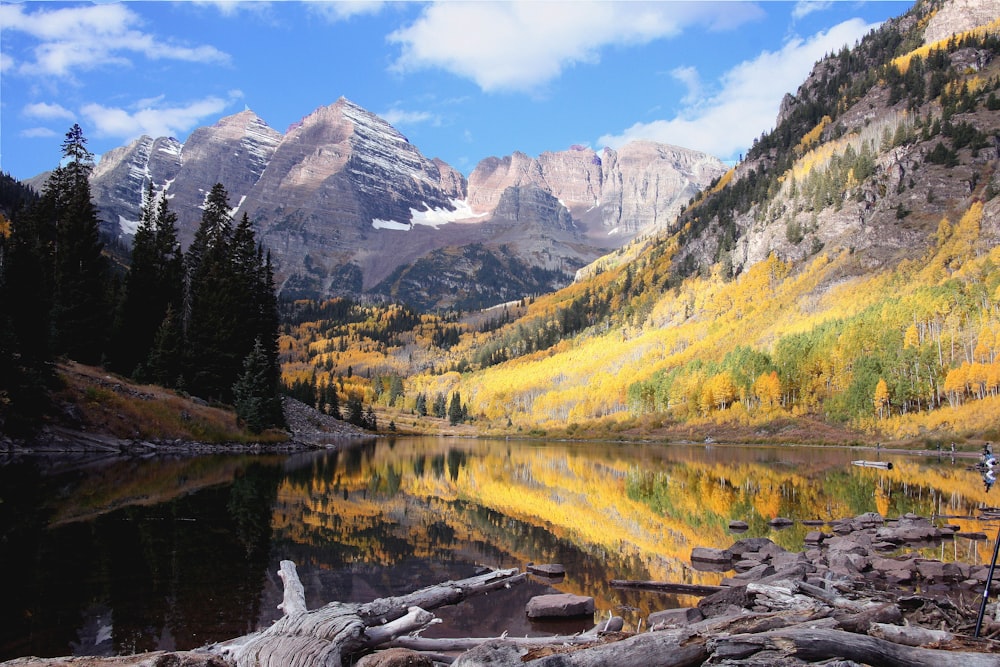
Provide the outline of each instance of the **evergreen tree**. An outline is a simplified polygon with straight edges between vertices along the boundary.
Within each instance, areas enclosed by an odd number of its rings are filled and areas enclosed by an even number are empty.
[[[177,236],[176,215],[169,209],[166,197],[157,202],[151,182],[146,193],[141,219],[133,242],[132,259],[117,317],[110,354],[113,367],[121,372],[133,373],[137,365],[149,357],[155,337],[170,307],[181,308],[183,293],[183,260]]]
[[[445,395],[439,392],[435,397],[432,407],[432,414],[438,418],[444,418],[447,414],[447,401]]]
[[[49,316],[51,305],[52,234],[37,213],[37,198],[29,189],[12,186],[4,189],[2,206],[10,215],[9,237],[0,230],[0,432],[24,436],[38,426],[48,406],[47,387],[54,378],[50,369]],[[1,214],[0,223],[8,221]]]
[[[352,392],[348,397],[347,405],[348,415],[347,421],[352,424],[361,427],[365,427],[363,403],[360,396]]]
[[[233,387],[234,403],[238,420],[254,433],[259,433],[268,427],[281,425],[280,421],[275,421],[275,415],[281,415],[281,400],[270,367],[270,361],[261,342],[258,338],[243,363],[243,370]]]
[[[74,125],[66,135],[62,148],[65,164],[56,169],[47,181],[43,194],[44,213],[52,215],[55,223],[55,238],[52,319],[55,351],[85,363],[98,363],[105,348],[110,317],[108,265],[102,254],[103,245],[99,237],[99,222],[96,208],[91,199],[89,176],[93,166],[93,157],[86,147],[86,140],[79,125]]]
[[[242,336],[239,314],[233,296],[230,252],[233,234],[227,194],[222,184],[216,184],[208,196],[200,225],[185,257],[187,272],[187,299],[185,375],[189,383],[189,391],[204,398],[227,401],[232,397],[231,389],[242,362],[249,350],[240,344]]]
[[[388,399],[390,407],[394,406],[397,400],[404,395],[404,389],[401,377],[394,375],[390,377],[389,395]]]
[[[460,393],[456,390],[452,396],[448,409],[448,416],[450,425],[454,426],[463,420],[463,411],[461,401]]]
[[[154,335],[145,369],[146,376],[149,381],[166,387],[175,387],[180,388],[183,369],[184,355],[184,343],[182,323],[179,311],[172,304],[168,304],[164,318]]]
[[[428,414],[427,407],[427,403],[426,396],[423,392],[417,394],[415,405],[415,412],[420,416],[425,416]]]

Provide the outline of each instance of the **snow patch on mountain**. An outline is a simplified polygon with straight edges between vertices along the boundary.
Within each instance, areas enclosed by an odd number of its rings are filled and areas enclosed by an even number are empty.
[[[134,236],[139,225],[139,221],[127,219],[126,217],[119,215],[119,227],[123,233]]]
[[[430,226],[436,229],[445,224],[462,221],[470,221],[474,219],[487,217],[489,213],[475,214],[467,200],[452,199],[448,202],[452,208],[432,207],[425,204],[425,210],[410,208],[411,222],[401,222],[392,220],[376,219],[372,220],[372,227],[376,229],[387,229],[403,231],[411,230],[416,225]]]

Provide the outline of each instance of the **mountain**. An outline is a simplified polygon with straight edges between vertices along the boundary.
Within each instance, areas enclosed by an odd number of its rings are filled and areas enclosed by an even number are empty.
[[[773,130],[761,134],[745,158],[689,203],[673,224],[637,238],[585,268],[576,283],[552,293],[447,322],[428,321],[390,338],[336,330],[332,320],[311,322],[285,350],[286,373],[326,383],[345,373],[400,376],[407,391],[397,416],[409,415],[418,396],[461,395],[477,427],[484,432],[643,439],[861,443],[907,441],[927,447],[954,440],[969,451],[1000,434],[1000,135],[1000,8],[993,0],[922,0],[901,16],[880,26],[855,45],[824,57],[782,105]],[[517,155],[485,163],[470,178],[470,206],[492,207],[489,197],[472,198],[472,181],[502,189],[507,179],[556,192],[543,160]],[[590,186],[559,194],[571,212],[598,192],[597,166],[584,150],[563,171],[590,174]],[[372,314],[364,326],[371,332],[386,318]],[[715,491],[724,496],[733,488],[722,479]]]
[[[597,153],[581,146],[532,158],[522,154],[482,160],[468,179],[441,160],[427,158],[391,125],[343,97],[334,104],[317,109],[281,134],[248,110],[195,130],[183,144],[171,138],[144,137],[104,155],[92,174],[92,191],[108,233],[127,236],[134,233],[146,185],[151,182],[178,216],[182,243],[188,243],[197,227],[206,194],[216,182],[225,186],[237,217],[246,212],[256,225],[258,239],[272,252],[282,293],[289,297],[318,297],[340,294],[377,293],[427,308],[452,306],[477,307],[561,287],[572,280],[575,270],[641,233],[666,227],[694,194],[726,170],[716,158],[685,149],[643,142]],[[442,257],[477,258],[462,269],[450,268],[447,281],[438,269]],[[455,284],[476,282],[457,296]]]

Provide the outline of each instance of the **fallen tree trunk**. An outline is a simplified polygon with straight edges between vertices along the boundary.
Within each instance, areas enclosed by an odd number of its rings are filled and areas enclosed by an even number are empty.
[[[806,661],[821,661],[833,659],[844,659],[879,667],[996,667],[1000,662],[1000,656],[993,654],[939,650],[907,646],[865,635],[856,634],[840,630],[795,627],[750,635],[737,635],[713,640],[713,653],[749,655],[762,650],[776,650]]]
[[[209,647],[208,652],[220,654],[238,667],[340,667],[344,659],[387,642],[396,637],[425,628],[436,619],[426,610],[457,603],[466,598],[522,582],[526,576],[515,569],[493,571],[476,577],[434,585],[404,596],[378,599],[366,604],[345,604],[334,602],[312,611],[307,611],[302,587],[292,561],[282,561],[279,573],[285,587],[284,598],[280,607],[286,614],[265,630]]]
[[[720,591],[726,588],[721,586],[688,584],[658,581],[624,580],[611,580],[609,583],[612,588],[621,588],[656,591],[673,594],[686,594],[696,596],[706,596]]]

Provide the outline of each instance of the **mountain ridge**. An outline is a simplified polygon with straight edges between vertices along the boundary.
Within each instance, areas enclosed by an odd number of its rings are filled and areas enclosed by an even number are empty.
[[[452,294],[378,288],[397,267],[405,266],[433,252],[477,243],[500,259],[513,256],[530,265],[540,254],[557,256],[546,270],[556,267],[560,280],[524,283],[523,276],[495,275],[495,285],[482,286],[479,307],[507,299],[512,284],[526,291],[521,296],[568,284],[578,268],[651,226],[665,225],[702,186],[725,169],[715,158],[685,148],[639,144],[597,152],[579,147],[532,158],[522,153],[482,160],[469,179],[439,159],[428,159],[385,120],[342,97],[332,104],[315,109],[280,134],[249,109],[223,118],[212,125],[196,129],[183,144],[173,139],[144,137],[106,154],[94,169],[91,186],[108,235],[126,236],[134,230],[146,185],[152,181],[159,196],[166,196],[178,217],[182,244],[190,243],[207,190],[218,181],[226,187],[236,215],[248,214],[257,227],[259,240],[272,252],[281,291],[290,297],[370,293],[401,299],[414,299],[427,307],[448,307]],[[538,226],[552,230],[548,237],[539,239]],[[533,192],[552,194],[557,205]]]

